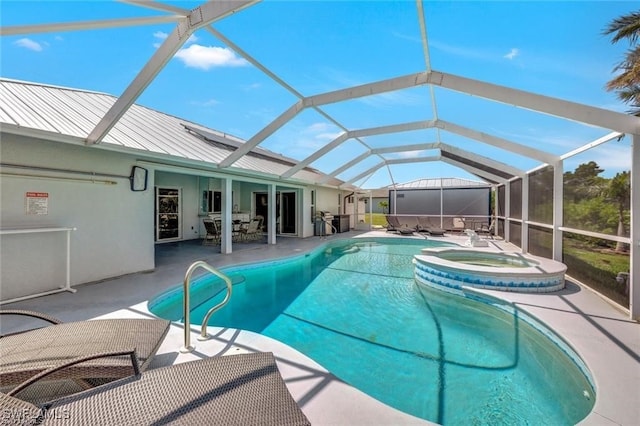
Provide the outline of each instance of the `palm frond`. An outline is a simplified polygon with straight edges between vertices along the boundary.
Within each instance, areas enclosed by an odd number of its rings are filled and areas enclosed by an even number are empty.
[[[623,39],[628,39],[633,44],[635,44],[640,36],[640,10],[617,18],[612,21],[603,32],[604,35],[614,34],[612,39],[612,43],[616,43]]]

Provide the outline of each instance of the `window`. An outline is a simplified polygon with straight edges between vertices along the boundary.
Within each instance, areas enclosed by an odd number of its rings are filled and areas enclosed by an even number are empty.
[[[219,191],[204,190],[202,198],[202,211],[205,213],[221,213],[221,192]]]

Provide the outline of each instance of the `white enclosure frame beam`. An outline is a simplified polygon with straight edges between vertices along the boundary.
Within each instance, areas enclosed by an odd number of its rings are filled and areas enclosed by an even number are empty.
[[[412,74],[352,87],[316,95],[305,98],[305,107],[317,106],[330,104],[350,99],[365,97],[405,89],[422,85],[428,83],[428,74],[423,72]]]
[[[529,157],[547,164],[552,164],[558,160],[558,156],[523,145],[512,142],[505,139],[494,136],[468,128],[442,120],[438,120],[435,126],[441,129],[474,140],[503,149],[522,156]]]
[[[435,149],[439,147],[439,143],[423,143],[421,144],[404,145],[400,146],[379,148],[372,149],[362,154],[330,173],[321,180],[320,183],[325,183],[330,179],[345,171],[372,155],[379,155],[387,153],[393,153],[415,151],[421,151]]]
[[[142,0],[119,0],[120,2],[129,4],[154,10],[157,10],[165,12],[170,12],[182,16],[188,16],[189,10],[170,5],[164,3],[160,3],[156,1]]]
[[[290,177],[311,163],[315,161],[326,154],[346,141],[349,137],[349,133],[343,133],[332,141],[321,148],[317,150],[311,155],[297,163],[296,165],[290,168],[282,174],[279,176],[283,178],[288,178]]]
[[[394,164],[417,163],[437,161],[441,160],[441,157],[439,156],[420,157],[399,159],[392,159],[383,161],[379,163],[348,181],[343,184],[351,184],[373,173],[382,167]]]
[[[477,96],[514,106],[532,110],[543,113],[625,133],[640,134],[640,118],[625,114],[568,101],[493,84],[436,71],[432,71],[428,76],[428,83],[471,95]]]
[[[378,154],[395,153],[417,151],[421,151],[434,149],[438,149],[440,145],[438,142],[434,142],[430,143],[422,143],[406,145],[378,148],[372,149],[372,154]]]
[[[502,183],[506,183],[507,179],[495,175],[490,173],[465,164],[459,162],[450,158],[442,157],[441,161],[460,168],[478,176],[485,179],[496,182]]]
[[[229,167],[271,135],[300,113],[304,108],[302,101],[298,101],[281,114],[281,115],[244,143],[232,153],[219,163],[219,168],[224,168]]]
[[[92,145],[100,142],[157,75],[171,59],[179,49],[188,39],[194,31],[212,22],[223,18],[253,4],[255,0],[223,0],[215,2],[208,2],[193,10],[187,17],[181,18],[176,27],[162,44],[129,85],[87,137],[87,144]]]
[[[479,163],[497,170],[500,170],[515,176],[523,176],[527,173],[522,170],[492,159],[469,152],[452,146],[445,143],[440,143],[440,149],[444,151],[458,156],[463,157],[475,162]]]
[[[590,143],[584,145],[574,150],[562,155],[560,158],[564,160],[579,154],[595,147],[602,144],[621,137],[625,134],[624,133],[616,132],[612,132]]]
[[[361,173],[350,180],[344,183],[344,185],[352,184],[352,183],[372,174],[376,171],[387,164],[383,161],[379,163]]]
[[[295,165],[286,171],[280,177],[287,178],[292,176],[297,172],[326,154],[349,139],[358,138],[368,136],[402,132],[432,128],[434,125],[434,121],[428,120],[426,121],[419,121],[379,127],[354,130],[342,134],[332,141]],[[336,177],[330,174],[329,177]],[[372,154],[376,151],[372,149]]]
[[[99,29],[161,24],[170,23],[174,23],[183,18],[183,16],[173,15],[164,15],[166,16],[129,18],[102,20],[76,22],[53,24],[44,24],[6,27],[0,27],[0,36],[10,36],[26,34],[31,34],[55,32],[62,32]]]
[[[320,180],[318,183],[323,184],[327,182],[332,178],[338,175],[352,167],[372,155],[371,151],[368,151],[361,154],[357,157],[346,163],[340,167],[331,172]]]

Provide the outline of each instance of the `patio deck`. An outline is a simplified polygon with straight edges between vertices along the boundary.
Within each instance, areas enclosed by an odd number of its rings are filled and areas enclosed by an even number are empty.
[[[553,328],[577,350],[591,370],[596,384],[596,402],[593,412],[580,424],[591,425],[637,425],[640,411],[640,325],[628,319],[628,314],[610,304],[594,292],[569,281],[566,288],[559,292],[540,294],[507,293],[494,291],[488,292],[511,301]],[[221,256],[215,246],[201,246],[198,240],[156,246],[156,267],[154,271],[129,275],[101,282],[76,286],[77,294],[61,293],[6,305],[2,308],[28,309],[46,312],[65,321],[83,320],[101,317],[129,317],[150,316],[145,302],[158,293],[181,282],[189,265],[201,259],[215,267],[293,255],[310,250],[330,239],[354,237],[363,233],[353,231],[322,239],[318,237],[304,239],[278,238],[277,245],[250,243],[235,244],[233,254]],[[299,352],[275,340],[247,331],[209,327],[210,341],[197,341],[198,330],[192,329],[192,344],[196,344],[196,351],[182,355],[178,350],[182,346],[183,328],[174,323],[151,368],[209,356],[250,351],[273,351],[278,361],[278,365],[290,391],[313,425],[343,424],[382,424],[405,425],[430,423],[386,406],[345,383]],[[515,249],[511,245],[498,240],[491,243],[500,248]],[[364,235],[394,237],[383,231],[373,231]],[[462,236],[446,236],[448,240],[462,243],[467,238]],[[13,325],[6,320],[1,326],[5,330]]]

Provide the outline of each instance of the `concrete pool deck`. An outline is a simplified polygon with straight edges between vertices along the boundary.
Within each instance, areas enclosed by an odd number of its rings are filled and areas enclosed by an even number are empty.
[[[565,290],[551,293],[531,294],[482,290],[492,295],[510,301],[556,330],[581,356],[591,371],[596,385],[596,400],[594,409],[581,425],[637,425],[640,418],[640,324],[628,319],[628,313],[614,306],[592,291],[569,281]],[[323,238],[316,237],[304,239],[279,237],[276,246],[250,243],[234,245],[234,254],[220,255],[216,247],[200,245],[197,240],[156,246],[156,267],[154,271],[129,275],[101,282],[76,286],[77,294],[61,293],[4,305],[5,309],[27,309],[45,312],[66,321],[83,320],[104,317],[128,317],[149,316],[146,301],[164,290],[182,282],[186,270],[193,261],[203,260],[215,267],[300,254],[333,239],[361,236],[395,236],[381,231],[367,233],[351,232]],[[405,425],[430,423],[386,406],[345,383],[299,352],[275,340],[247,331],[209,327],[210,340],[203,342],[196,340],[200,331],[192,327],[191,340],[197,350],[188,354],[180,353],[184,330],[179,324],[173,324],[151,367],[182,362],[202,357],[250,351],[274,351],[281,372],[290,391],[313,425]],[[494,249],[517,250],[514,246],[499,240],[488,241]],[[432,237],[462,244],[467,236]],[[3,323],[2,328],[10,327],[10,323]]]

